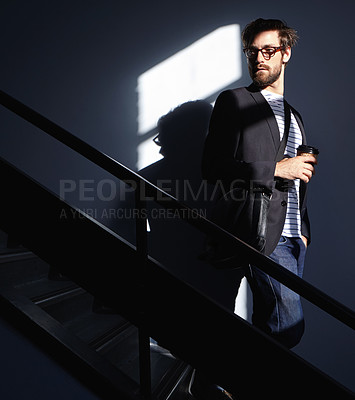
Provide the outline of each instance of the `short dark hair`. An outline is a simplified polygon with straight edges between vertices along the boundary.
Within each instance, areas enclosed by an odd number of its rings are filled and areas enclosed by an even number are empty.
[[[244,48],[248,48],[254,40],[255,36],[262,32],[269,31],[279,31],[280,42],[281,46],[288,47],[293,47],[297,43],[298,37],[296,30],[287,26],[285,22],[281,20],[275,19],[264,19],[260,18],[254,21],[253,21],[247,25],[242,32],[242,40]]]

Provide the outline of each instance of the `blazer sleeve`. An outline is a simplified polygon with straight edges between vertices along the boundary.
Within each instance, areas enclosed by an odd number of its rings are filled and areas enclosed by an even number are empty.
[[[243,132],[242,121],[241,115],[242,111],[238,101],[238,97],[232,90],[228,90],[221,93],[217,99],[212,114],[210,122],[209,131],[205,143],[202,160],[202,174],[204,179],[211,183],[215,183],[220,180],[229,184],[237,180],[241,180],[247,183],[251,181],[256,181],[260,184],[272,188],[274,184],[274,174],[276,163],[275,161],[263,161],[247,162],[243,160],[243,155],[238,156],[238,147],[241,144]]]
[[[301,234],[307,238],[308,240],[308,246],[311,242],[311,236],[310,223],[308,215],[308,211],[306,207],[305,209],[301,219]]]

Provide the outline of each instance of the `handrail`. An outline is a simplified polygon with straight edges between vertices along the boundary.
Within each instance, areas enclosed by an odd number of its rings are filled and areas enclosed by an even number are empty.
[[[252,264],[256,265],[262,270],[327,313],[351,328],[355,330],[355,312],[309,283],[299,277],[231,234],[176,199],[131,170],[109,156],[101,152],[24,104],[0,90],[0,104],[40,129],[124,182],[132,186],[143,188],[145,193],[160,205],[174,209],[180,213],[182,219],[207,234],[213,234],[228,242],[247,256]]]

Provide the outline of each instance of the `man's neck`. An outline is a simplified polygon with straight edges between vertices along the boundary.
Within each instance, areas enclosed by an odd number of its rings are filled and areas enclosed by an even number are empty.
[[[284,95],[284,85],[283,80],[279,80],[275,82],[271,85],[264,88],[264,90],[266,90],[279,95]]]

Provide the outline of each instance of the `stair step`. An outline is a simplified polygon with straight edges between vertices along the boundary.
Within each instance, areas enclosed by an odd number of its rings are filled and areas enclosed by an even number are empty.
[[[109,344],[99,349],[98,352],[102,355],[120,370],[137,383],[139,382],[139,360],[138,329],[132,325],[120,334],[116,336]],[[161,347],[153,341],[151,344],[151,365],[152,389],[155,394],[168,392],[172,390],[181,376],[188,367],[185,363],[177,359],[169,352],[165,349]]]
[[[175,381],[175,385],[173,385],[169,388],[168,386],[168,392],[164,393],[154,393],[155,398],[159,400],[167,399],[170,400],[196,400],[196,398],[191,394],[190,390],[191,376],[192,378],[193,368],[187,365],[180,375]]]
[[[130,328],[131,324],[127,321],[125,321],[122,319],[120,324],[109,330],[100,336],[89,342],[89,346],[97,351],[102,351],[105,347],[110,346],[112,346],[113,341],[115,341],[117,337],[119,337],[126,329]]]
[[[78,316],[78,317],[63,324],[68,330],[76,335],[93,349],[98,350],[108,345],[119,335],[131,325],[118,314],[97,314],[89,311]]]
[[[5,247],[7,248],[1,248],[0,251],[0,264],[4,263],[8,263],[26,259],[34,258],[38,257],[35,254],[28,250],[23,248],[9,248]]]
[[[10,249],[6,248],[7,249],[1,249],[0,256],[0,281],[10,286],[30,283],[47,276],[49,271],[50,266],[35,255],[35,254],[23,248]]]
[[[57,302],[52,302],[41,304],[41,308],[54,318],[59,322],[64,325],[82,315],[91,313],[93,298],[90,294],[81,289],[80,290],[68,296],[61,299]]]
[[[68,297],[72,297],[76,294],[84,292],[79,286],[74,283],[70,281],[57,281],[49,280],[46,275],[44,276],[40,276],[35,280],[28,282],[13,285],[17,290],[36,304],[43,306],[48,305],[59,302]]]
[[[47,306],[58,303],[58,302],[63,300],[69,298],[85,293],[83,289],[74,285],[73,285],[49,292],[51,293],[46,293],[42,295],[38,295],[30,299],[36,304],[43,307],[44,305]]]
[[[171,370],[169,374],[167,374],[153,392],[153,398],[159,400],[196,400],[189,391],[191,378],[193,370],[192,367],[181,362],[181,364],[176,366],[175,370]]]
[[[125,372],[125,374],[135,381],[139,383],[139,363],[138,340],[138,332],[137,328],[131,325],[108,343],[109,344],[98,349],[98,353],[108,360],[116,367],[120,370]]]

